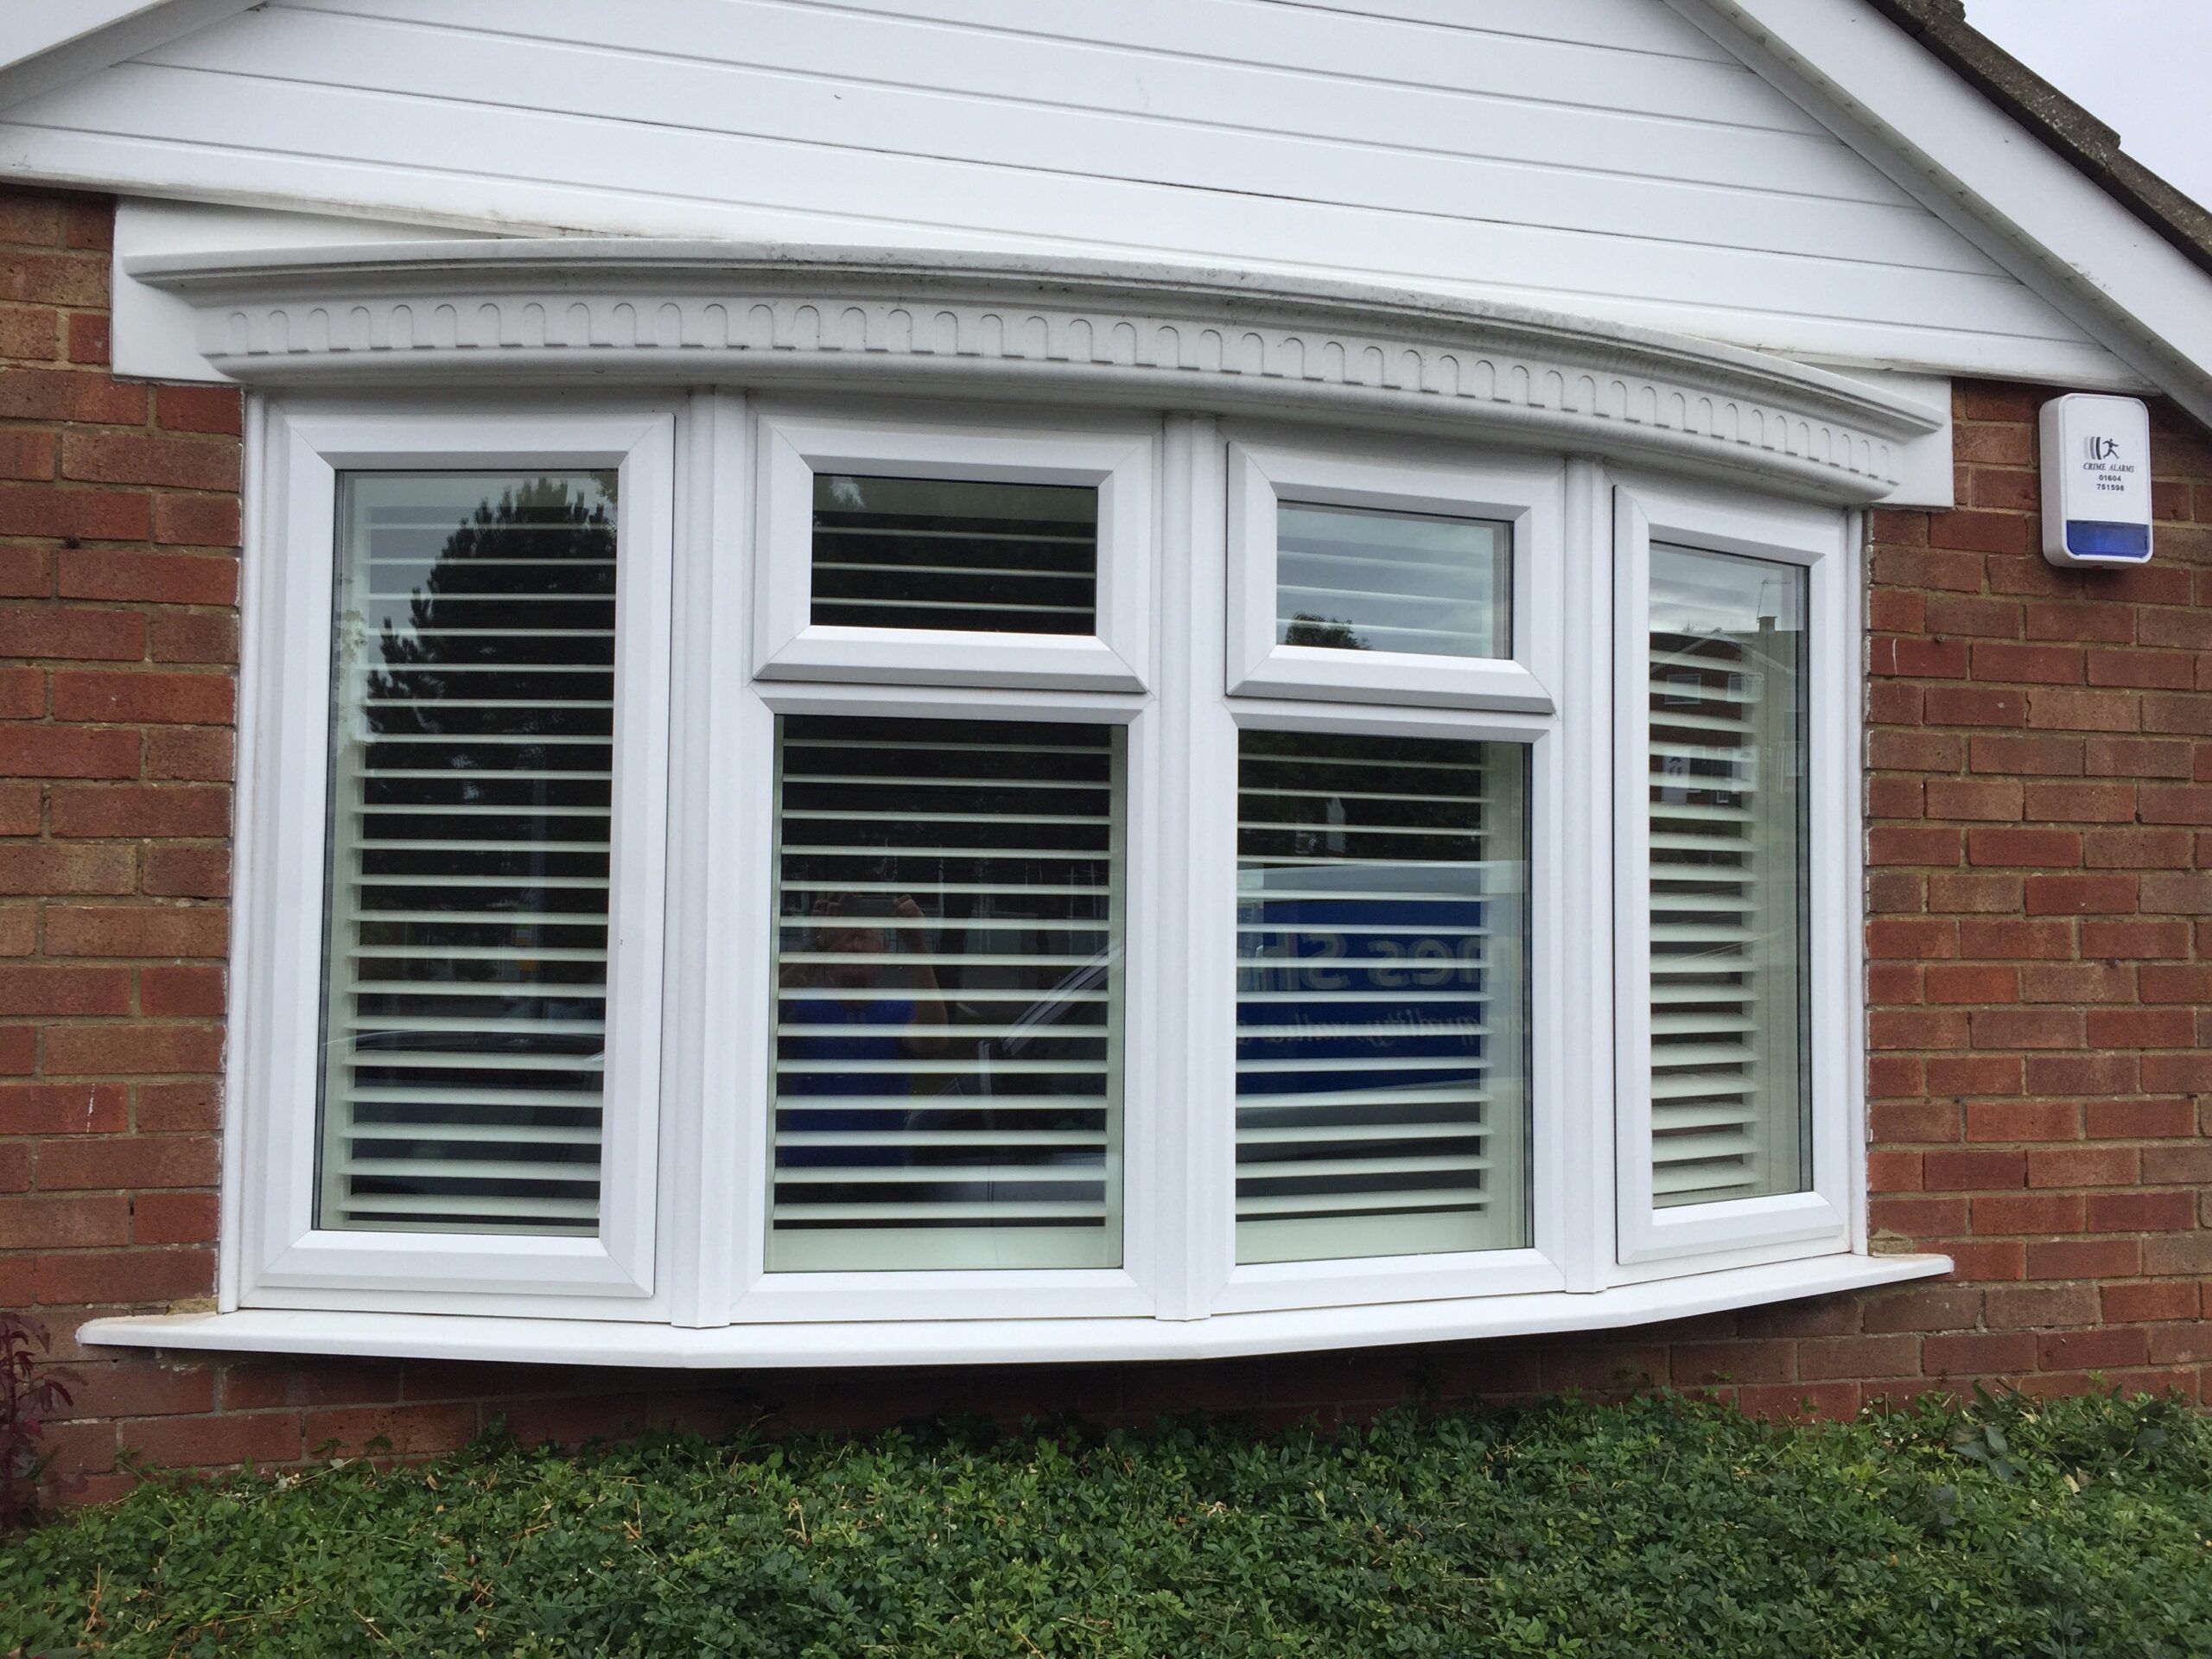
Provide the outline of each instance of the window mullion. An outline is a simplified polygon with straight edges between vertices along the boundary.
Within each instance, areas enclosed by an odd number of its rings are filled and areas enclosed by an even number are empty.
[[[760,1187],[755,1123],[762,1109],[756,1042],[747,1021],[731,1012],[761,1006],[765,949],[750,945],[767,926],[762,899],[765,820],[753,780],[768,762],[759,734],[766,726],[746,700],[742,641],[749,621],[745,553],[751,512],[745,401],[741,395],[700,390],[690,397],[680,435],[671,652],[671,715],[668,848],[666,1094],[659,1163],[664,1193],[662,1240],[674,1324],[696,1327],[727,1324],[745,1263],[744,1241],[758,1230]]]
[[[1158,1151],[1152,1172],[1160,1222],[1154,1246],[1158,1314],[1166,1319],[1203,1319],[1226,1282],[1233,1254],[1236,728],[1226,706],[1226,450],[1216,423],[1205,418],[1170,417],[1165,445],[1159,684],[1163,812],[1152,874],[1156,886],[1137,913],[1148,935],[1154,980],[1138,1004],[1145,1011]]]
[[[1538,874],[1539,892],[1558,894],[1555,911],[1540,906],[1533,931],[1532,973],[1538,1006],[1555,1011],[1548,1026],[1537,1022],[1534,1062],[1537,1241],[1560,1266],[1569,1290],[1592,1292],[1603,1285],[1613,1258],[1615,1141],[1612,861],[1612,684],[1613,527],[1605,471],[1593,460],[1577,458],[1567,462],[1564,512],[1563,603],[1557,788],[1552,792],[1569,833],[1538,840],[1536,857],[1559,861],[1548,878]]]

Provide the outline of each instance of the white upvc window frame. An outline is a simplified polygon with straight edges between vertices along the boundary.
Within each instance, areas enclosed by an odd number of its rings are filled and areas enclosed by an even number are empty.
[[[1642,651],[1651,539],[1803,565],[1810,572],[1814,1007],[1856,1009],[1855,517],[1741,489],[1496,448],[1173,414],[1017,416],[1007,406],[786,397],[704,388],[679,397],[551,391],[442,402],[294,397],[252,401],[235,946],[224,1308],[508,1317],[701,1331],[752,1326],[769,1352],[848,1360],[982,1352],[967,1332],[1002,1328],[995,1353],[1034,1360],[1118,1343],[1127,1354],[1307,1347],[1456,1318],[1503,1329],[1520,1296],[1545,1330],[1575,1328],[1559,1305],[1672,1307],[1670,1281],[1717,1271],[1843,1275],[1875,1266],[1794,1262],[1866,1250],[1853,1020],[1815,1021],[1812,1192],[1656,1212],[1649,1205]],[[616,981],[602,1236],[590,1240],[315,1230],[313,1217],[336,478],[346,468],[454,470],[478,467],[620,467]],[[773,960],[774,728],[779,714],[1115,723],[1127,728],[1122,1266],[1113,1268],[766,1272]],[[1234,1261],[1237,734],[1245,728],[1450,737],[1529,747],[1529,1244],[1508,1250],[1240,1265]],[[810,630],[806,620],[814,468],[1102,486],[1099,634],[1039,639],[871,629]],[[1278,489],[1291,499],[1499,518],[1513,524],[1514,659],[1491,662],[1275,648],[1271,536]],[[1220,1317],[1250,1334],[1181,1342],[1141,1334]]]
[[[1232,818],[1239,760],[1236,740],[1245,731],[1297,732],[1496,742],[1522,749],[1528,759],[1528,976],[1519,991],[1528,1010],[1527,1122],[1511,1139],[1527,1147],[1529,1244],[1517,1248],[1251,1263],[1235,1261],[1235,1152],[1236,1084],[1233,1063],[1217,1084],[1226,1107],[1228,1181],[1207,1207],[1226,1217],[1225,1256],[1213,1260],[1211,1313],[1231,1313],[1555,1291],[1569,1287],[1571,1176],[1564,1156],[1569,1116],[1555,1097],[1565,1011],[1556,958],[1563,942],[1565,859],[1550,855],[1563,840],[1569,790],[1555,721],[1507,710],[1481,712],[1234,698],[1226,706],[1228,746],[1218,768],[1229,779]],[[1232,1033],[1236,1023],[1233,970],[1218,1017]],[[1228,868],[1226,906],[1233,927],[1236,870],[1233,856]]]
[[[756,406],[756,541],[753,668],[761,678],[1140,692],[1148,684],[1159,419],[1100,412],[1075,423],[1007,423],[1001,412],[845,404],[787,403]],[[1052,635],[819,625],[811,621],[814,478],[823,473],[1096,487],[1098,497],[1095,634]]]
[[[238,857],[245,874],[232,944],[239,1007],[229,1051],[230,1092],[249,1124],[238,1192],[237,1299],[267,1306],[586,1313],[602,1318],[666,1318],[656,1293],[664,838],[674,416],[665,404],[596,399],[580,410],[550,397],[443,403],[434,411],[362,400],[294,400],[265,413],[260,449],[265,469],[254,519],[266,537],[246,558]],[[320,1229],[315,1220],[325,957],[324,932],[338,481],[344,472],[618,469],[616,717],[601,1222],[597,1236],[557,1237]]]
[[[1228,689],[1230,694],[1549,714],[1556,710],[1563,615],[1561,567],[1565,462],[1557,457],[1521,459],[1507,453],[1412,440],[1382,445],[1370,436],[1319,442],[1308,435],[1233,428],[1228,458]],[[1498,658],[1336,649],[1278,643],[1279,505],[1287,501],[1500,522],[1509,531],[1512,655]]]
[[[734,1113],[747,1142],[747,1170],[727,1198],[735,1217],[734,1260],[730,1265],[726,1318],[733,1323],[833,1323],[845,1321],[1150,1316],[1155,1305],[1162,1211],[1179,1202],[1164,1144],[1169,1128],[1154,1080],[1162,1063],[1145,1021],[1124,1016],[1121,1121],[1122,1264],[1115,1268],[777,1270],[767,1268],[772,1042],[761,1040],[721,1088],[709,1111]],[[784,715],[1076,723],[1122,728],[1126,734],[1124,823],[1128,829],[1167,810],[1160,792],[1156,710],[1135,696],[977,687],[898,687],[757,679],[746,693],[740,717],[751,730],[744,751],[773,759],[775,721]],[[1170,955],[1156,916],[1129,903],[1154,855],[1128,833],[1123,874],[1122,963],[1126,1007]],[[773,886],[773,791],[756,785],[741,823],[725,825],[725,851],[764,894]],[[772,1012],[772,975],[763,963],[759,981],[761,1007],[744,1018],[763,1030]],[[772,953],[775,919],[759,906],[770,937],[745,944],[747,954]]]
[[[1614,804],[1618,1261],[1630,1278],[1662,1272],[1692,1256],[1729,1267],[1851,1249],[1863,1159],[1854,1136],[1858,989],[1855,942],[1859,917],[1853,702],[1857,642],[1850,516],[1721,487],[1614,474]],[[1802,1192],[1660,1208],[1653,1205],[1650,1077],[1648,630],[1651,546],[1656,543],[1802,568],[1807,574],[1808,993],[1810,1181]]]
[[[1523,459],[1467,444],[1332,437],[1246,423],[1207,424],[1211,444],[1199,466],[1215,468],[1224,509],[1215,537],[1195,538],[1192,579],[1198,592],[1225,592],[1224,615],[1196,621],[1190,789],[1221,821],[1208,840],[1222,851],[1192,868],[1192,961],[1207,976],[1191,987],[1192,1019],[1226,1033],[1236,1029],[1235,927],[1239,736],[1244,729],[1460,739],[1510,743],[1528,749],[1528,934],[1529,1245],[1506,1249],[1241,1264],[1235,1258],[1236,1082],[1233,1041],[1208,1049],[1208,1070],[1191,1085],[1194,1101],[1222,1100],[1203,1159],[1195,1288],[1211,1314],[1253,1313],[1590,1288],[1591,1254],[1579,1239],[1568,1148],[1594,1103],[1571,1101],[1563,1086],[1570,940],[1564,918],[1575,826],[1591,822],[1603,774],[1573,760],[1554,694],[1565,658],[1564,602],[1569,560],[1592,557],[1566,544],[1567,464],[1556,457]],[[1277,645],[1275,573],[1276,504],[1280,499],[1499,520],[1510,524],[1514,658],[1488,660]]]

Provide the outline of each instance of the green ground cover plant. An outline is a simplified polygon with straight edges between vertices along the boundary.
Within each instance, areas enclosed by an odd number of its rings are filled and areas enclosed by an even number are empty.
[[[2212,1424],[2170,1401],[2095,1397],[2040,1404],[2015,1395],[1808,1427],[1767,1426],[1719,1406],[1662,1394],[1614,1406],[1563,1402],[1522,1410],[1398,1416],[1332,1436],[1171,1423],[1148,1433],[938,1429],[862,1440],[671,1439],[567,1456],[490,1439],[454,1459],[396,1469],[356,1461],[275,1477],[151,1484],[119,1503],[53,1522],[0,1547],[0,1654],[732,1655],[791,1659],[997,1656],[2171,1656],[2212,1654]]]

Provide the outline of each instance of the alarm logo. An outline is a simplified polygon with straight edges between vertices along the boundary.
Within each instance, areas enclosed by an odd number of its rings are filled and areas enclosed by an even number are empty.
[[[2119,441],[2111,437],[2092,436],[2086,441],[2089,459],[2093,461],[2104,461],[2115,458],[2120,449]]]

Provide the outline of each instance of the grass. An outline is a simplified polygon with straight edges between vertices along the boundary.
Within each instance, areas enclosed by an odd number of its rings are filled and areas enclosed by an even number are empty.
[[[2098,1397],[2041,1403],[2014,1395],[1813,1427],[1774,1426],[1665,1394],[1609,1407],[1566,1401],[1529,1410],[1390,1419],[1333,1437],[1298,1431],[1261,1438],[1187,1422],[1142,1435],[1035,1428],[1010,1438],[944,1428],[858,1440],[665,1440],[566,1456],[489,1440],[452,1459],[405,1468],[345,1461],[304,1473],[150,1484],[118,1504],[62,1520],[0,1547],[0,1653],[732,1655],[818,1659],[935,1656],[2181,1656],[2212,1653],[2212,1423],[2168,1401]]]

